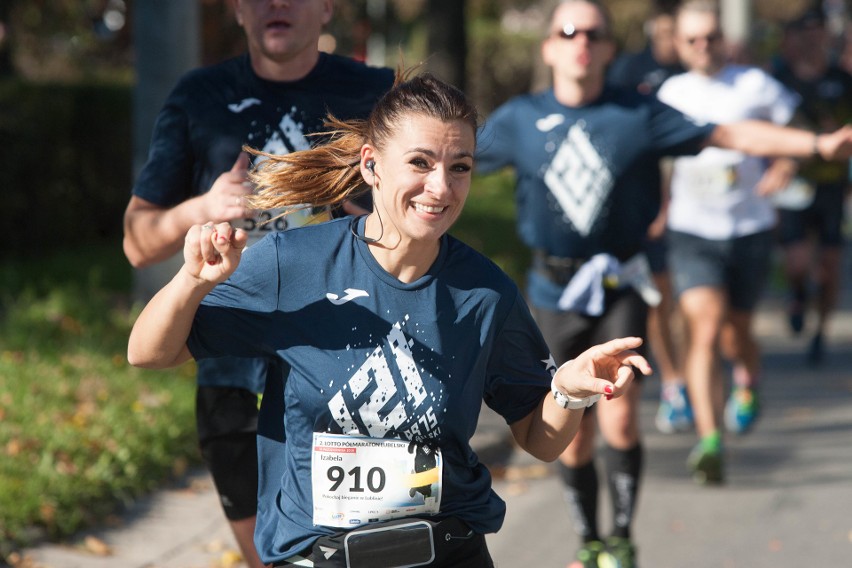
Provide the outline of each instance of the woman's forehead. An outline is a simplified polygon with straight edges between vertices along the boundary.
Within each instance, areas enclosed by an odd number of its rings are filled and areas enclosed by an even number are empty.
[[[400,117],[391,135],[394,142],[394,147],[398,149],[412,145],[418,147],[425,145],[434,149],[450,146],[456,146],[460,148],[468,147],[472,149],[475,145],[475,129],[468,123],[460,119],[444,120],[419,113],[411,113]]]

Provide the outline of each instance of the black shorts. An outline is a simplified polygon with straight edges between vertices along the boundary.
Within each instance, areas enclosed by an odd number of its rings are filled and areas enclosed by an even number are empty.
[[[207,387],[199,386],[196,399],[196,418],[201,454],[211,474],[226,516],[230,520],[239,520],[255,516],[257,509],[258,475],[257,434],[258,399],[256,394],[245,389],[225,387]]]
[[[590,316],[575,312],[553,311],[532,306],[531,311],[558,365],[574,358],[590,347],[621,337],[632,336],[646,338],[648,306],[632,288],[621,290],[606,290],[605,311],[602,316]],[[644,345],[636,351],[644,353]],[[636,378],[641,379],[641,373],[636,373]]]
[[[796,210],[778,209],[779,220],[777,229],[779,242],[784,246],[803,241],[811,234],[815,235],[821,245],[829,247],[840,247],[843,242],[843,233],[842,229],[845,206],[846,188],[844,184],[832,185],[822,184],[817,186],[817,190],[812,204],[803,210]]]
[[[647,257],[651,271],[655,275],[664,274],[668,272],[668,265],[667,258],[668,250],[667,235],[665,234],[656,239],[645,239],[644,251]]]

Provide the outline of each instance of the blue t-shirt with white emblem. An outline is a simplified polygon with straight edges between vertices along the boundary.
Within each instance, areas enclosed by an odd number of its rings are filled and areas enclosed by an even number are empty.
[[[323,138],[310,135],[324,130],[323,124],[329,112],[341,119],[366,118],[378,99],[393,85],[393,71],[386,68],[373,68],[343,57],[322,53],[315,67],[301,80],[286,82],[267,81],[255,75],[247,54],[207,67],[194,70],[184,75],[170,94],[156,120],[147,162],[141,171],[132,194],[162,207],[171,207],[208,191],[220,174],[230,170],[244,145],[273,154],[285,154],[310,148]],[[219,359],[202,362],[198,367],[198,383],[203,386],[241,386],[255,392],[262,392],[267,365],[264,360],[238,360]],[[287,217],[273,223],[261,224],[254,219],[235,221],[234,225],[258,234],[287,228]],[[255,378],[251,384],[246,382],[245,375]]]
[[[665,156],[696,154],[715,125],[698,125],[679,112],[651,97],[627,90],[607,87],[596,101],[581,107],[569,107],[558,102],[552,90],[516,97],[494,111],[478,134],[477,167],[482,173],[512,166],[517,177],[516,202],[519,234],[525,245],[553,256],[586,259],[598,253],[609,253],[623,261],[641,250],[649,226],[659,211],[659,159]],[[528,294],[533,305],[556,311],[562,288],[532,270],[528,277]]]
[[[283,379],[267,381],[259,418],[260,483],[256,543],[265,563],[286,558],[310,545],[317,537],[340,530],[312,524],[311,455],[313,432],[409,440],[440,448],[443,456],[443,487],[439,517],[457,516],[478,533],[497,532],[505,514],[505,503],[492,491],[490,475],[470,446],[483,400],[510,424],[528,415],[547,394],[553,366],[551,355],[516,285],[493,262],[449,235],[442,237],[439,256],[425,276],[406,284],[380,268],[366,244],[352,235],[350,219],[342,219],[271,235],[248,248],[237,271],[204,300],[196,316],[187,345],[197,359],[227,355],[277,358],[285,371]],[[363,218],[358,218],[355,227],[362,233]]]

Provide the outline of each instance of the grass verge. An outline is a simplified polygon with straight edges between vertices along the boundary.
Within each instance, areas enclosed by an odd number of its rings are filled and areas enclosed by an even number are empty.
[[[14,549],[44,538],[59,539],[104,520],[123,505],[158,486],[197,459],[194,425],[194,369],[191,364],[171,372],[149,372],[130,367],[126,361],[126,341],[136,310],[127,304],[131,273],[118,243],[108,243],[25,258],[0,259],[0,559]]]

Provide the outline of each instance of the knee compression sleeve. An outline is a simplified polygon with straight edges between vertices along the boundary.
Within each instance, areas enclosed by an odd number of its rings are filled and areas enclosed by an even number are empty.
[[[255,516],[257,511],[258,471],[256,433],[233,433],[213,437],[202,442],[201,451],[204,460],[211,474],[226,516],[231,521],[239,520]]]

